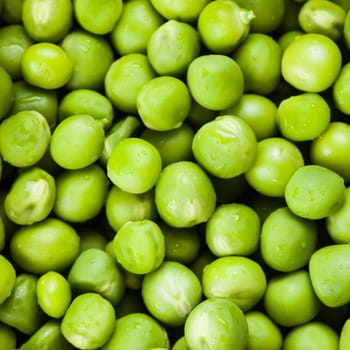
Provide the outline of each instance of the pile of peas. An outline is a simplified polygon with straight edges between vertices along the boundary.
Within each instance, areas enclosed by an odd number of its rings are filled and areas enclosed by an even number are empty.
[[[350,87],[350,2],[346,0],[35,0],[0,0],[0,350],[260,350],[348,350],[350,346]]]

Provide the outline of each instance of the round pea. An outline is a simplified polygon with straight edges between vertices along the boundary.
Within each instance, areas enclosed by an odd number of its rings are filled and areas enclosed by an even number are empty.
[[[350,343],[350,330],[349,332],[350,322],[348,318],[344,323],[341,329],[339,337],[339,346],[338,350],[346,350],[348,347]]]
[[[16,272],[15,268],[11,262],[11,261],[6,258],[5,256],[1,255],[0,256],[0,266],[1,270],[0,283],[0,304],[2,304],[11,294],[15,286],[16,276]]]
[[[332,88],[334,102],[336,106],[336,108],[346,115],[350,115],[350,109],[348,101],[349,100],[350,92],[347,82],[350,76],[350,63],[345,63],[342,67],[336,79]]]
[[[2,66],[0,66],[0,88],[2,93],[0,95],[0,120],[4,118],[7,115],[11,108],[14,102],[14,84],[12,78]]]

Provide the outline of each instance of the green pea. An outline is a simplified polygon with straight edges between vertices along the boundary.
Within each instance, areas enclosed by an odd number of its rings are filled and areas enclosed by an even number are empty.
[[[295,215],[285,206],[274,211],[267,217],[262,226],[260,241],[260,251],[264,262],[275,270],[285,272],[294,271],[307,265],[312,254],[316,251],[318,240],[317,224],[313,221],[304,219]]]
[[[303,34],[303,31],[299,30],[295,29],[297,30],[293,30],[286,32],[285,32],[279,37],[277,41],[280,47],[282,54],[289,45],[289,44],[293,42],[293,40]]]
[[[256,262],[248,257],[238,256],[226,256],[214,260],[204,268],[202,278],[203,293],[208,298],[227,298],[231,300],[244,312],[253,308],[262,298],[265,292],[267,282],[265,274],[261,266]]]
[[[285,194],[285,199],[290,210],[297,215],[307,219],[319,219],[324,218],[331,214],[341,207],[344,200],[345,188],[343,178],[333,171],[322,166],[314,165],[305,165],[296,170],[286,185]]]
[[[149,142],[142,139],[131,137],[120,141],[114,148],[107,162],[107,175],[113,184],[125,191],[132,193],[143,193],[151,190],[158,180],[162,165],[161,157],[158,150]]]
[[[106,217],[109,224],[116,232],[128,221],[135,221],[147,219],[154,220],[157,218],[157,213],[154,201],[154,193],[153,189],[143,193],[137,194],[126,192],[115,186],[112,186],[108,192],[105,204]]]
[[[123,297],[125,290],[125,286],[121,272],[118,268],[113,258],[106,251],[96,248],[91,248],[81,252],[76,259],[71,267],[67,278],[70,286],[73,292],[81,294],[82,293],[93,292],[97,293],[110,301],[113,305],[117,305]]]
[[[190,161],[180,161],[166,166],[161,173],[155,188],[155,204],[160,217],[169,225],[175,227],[189,227],[206,222],[214,211],[216,203],[216,196],[214,188],[210,179],[201,167],[195,163]]]
[[[70,0],[27,0],[23,2],[22,13],[22,19],[24,27],[31,38],[36,41],[57,42],[63,39],[70,29],[73,23],[73,7]]]
[[[193,154],[197,162],[212,175],[222,178],[232,178],[246,172],[253,164],[256,158],[257,146],[257,141],[254,132],[250,126],[241,118],[229,115],[219,116],[211,121],[206,123],[197,130],[193,138],[192,147]]]
[[[14,287],[11,294],[0,306],[0,321],[9,326],[26,335],[30,335],[39,329],[44,321],[44,314],[37,302],[36,289],[36,285],[39,278],[35,275],[24,273],[23,272],[17,275]]]
[[[233,255],[249,256],[257,250],[260,237],[260,219],[258,215],[253,209],[246,205],[241,203],[228,203],[217,206],[214,212],[206,224],[205,233],[205,237],[207,245],[211,252],[217,257]]]
[[[14,100],[14,86],[12,78],[2,66],[0,66],[0,89],[2,92],[0,95],[0,120],[4,118],[7,115],[11,108],[13,104]]]
[[[123,8],[123,0],[109,0],[105,1],[87,0],[74,0],[73,2],[75,17],[81,27],[87,31],[96,34],[100,35],[104,35],[110,33],[113,29],[121,15]]]
[[[341,112],[347,114],[345,115],[350,115],[350,110],[348,101],[350,94],[350,90],[348,86],[347,82],[350,76],[350,63],[346,63],[342,67],[338,76],[332,88],[333,92],[333,96],[334,102],[336,106]]]
[[[29,272],[40,274],[53,270],[59,272],[63,271],[71,265],[76,258],[79,252],[79,237],[73,227],[63,221],[52,217],[48,217],[42,221],[31,225],[19,227],[12,236],[10,242],[10,247],[11,255],[16,264],[25,270]]]
[[[169,348],[169,338],[166,329],[152,317],[145,313],[135,312],[137,313],[132,313],[117,319],[113,333],[108,342],[100,350],[148,350],[152,347],[157,346],[164,346],[165,348]]]
[[[184,328],[185,341],[190,349],[198,349],[205,348],[209,350],[217,349],[217,345],[220,344],[222,350],[227,350],[231,349],[242,350],[246,348],[248,340],[248,327],[243,313],[239,307],[230,299],[222,298],[210,298],[203,301],[194,308],[186,320]]]
[[[89,226],[83,226],[78,228],[78,233],[80,237],[80,252],[92,248],[97,248],[103,250],[104,250],[108,242],[107,239],[106,235],[97,228],[93,228]]]
[[[67,310],[61,322],[61,331],[66,340],[74,346],[80,349],[96,349],[101,347],[107,343],[113,332],[115,324],[115,312],[111,303],[99,294],[95,293],[83,293],[74,298]]]
[[[53,318],[61,318],[65,313],[71,301],[72,296],[71,292],[71,288],[68,282],[65,277],[61,274],[57,272],[53,271],[49,271],[40,276],[37,282],[36,289],[38,303],[42,310],[49,316]]]
[[[66,118],[59,123],[53,132],[50,145],[50,152],[53,159],[60,167],[71,170],[80,169],[90,165],[99,159],[103,148],[104,138],[104,131],[102,125],[94,118],[90,115],[84,114],[77,114]]]
[[[199,280],[195,274],[185,265],[174,261],[165,261],[160,267],[145,276],[142,283],[142,297],[146,307],[151,315],[166,325],[175,326],[179,326],[184,324],[189,314],[194,307],[199,304],[202,298],[202,288]]]
[[[148,128],[159,131],[168,131],[180,127],[188,115],[191,107],[192,99],[187,85],[181,79],[171,76],[158,76],[145,83],[138,93],[136,103],[138,113],[144,125]]]
[[[217,116],[217,112],[206,108],[199,104],[197,101],[193,100],[192,103],[189,115],[186,119],[186,122],[195,129],[197,129],[201,126],[207,122],[212,120]]]
[[[5,256],[1,255],[0,256],[0,265],[1,269],[0,288],[1,293],[0,294],[0,305],[10,296],[15,286],[16,276],[16,271],[14,267],[11,262]]]
[[[200,253],[199,254],[196,258],[190,265],[191,270],[195,273],[198,278],[202,281],[203,273],[205,267],[216,259],[218,258],[213,254],[211,252],[208,248],[204,247],[206,248],[201,249]]]
[[[17,167],[25,167],[33,165],[40,160],[48,149],[51,135],[50,128],[46,119],[41,113],[34,111],[21,111],[6,118],[0,125],[0,149],[3,160]]]
[[[183,336],[177,340],[173,345],[171,349],[172,350],[189,350],[189,349],[186,342],[185,336]]]
[[[12,350],[16,349],[17,340],[16,333],[15,329],[5,324],[1,323],[0,326],[0,350],[7,350],[11,349]]]
[[[339,339],[339,346],[338,350],[346,350],[348,347],[350,343],[350,330],[349,332],[350,322],[348,318],[344,323],[341,329]]]
[[[154,31],[165,21],[159,12],[153,7],[151,2],[147,0],[135,0],[123,3],[123,10],[116,24],[111,33],[111,42],[116,51],[121,55],[126,55],[132,53],[141,53],[145,54],[147,50],[147,44]]]
[[[43,220],[49,216],[55,204],[56,196],[56,187],[55,180],[51,175],[41,168],[33,167],[26,170],[18,175],[13,183],[6,196],[4,204],[5,211],[10,220],[19,225],[29,225]]]
[[[10,75],[12,79],[17,80],[22,77],[21,66],[21,61],[24,51],[33,44],[33,40],[29,36],[26,31],[23,25],[17,24],[14,24],[5,26],[0,29],[0,64]]]

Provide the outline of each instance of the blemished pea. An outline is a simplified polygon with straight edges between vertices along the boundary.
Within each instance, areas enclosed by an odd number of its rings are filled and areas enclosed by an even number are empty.
[[[272,92],[276,89],[281,77],[281,71],[280,67],[281,57],[281,50],[276,40],[266,34],[258,33],[250,33],[244,41],[237,48],[233,53],[232,56],[238,64],[244,76],[244,92],[250,92],[257,93],[262,95],[266,95]],[[255,64],[257,59],[259,60],[259,65]]]
[[[121,272],[115,263],[114,259],[105,251],[97,248],[92,248],[84,250],[80,253],[74,262],[69,271],[67,279],[71,288],[73,293],[80,294],[90,292],[95,292],[107,299],[115,306],[121,301],[125,291],[125,283]]]
[[[113,239],[113,249],[117,260],[126,271],[137,274],[146,274],[151,272],[158,268],[162,263],[165,257],[165,238],[159,225],[148,219],[144,220],[129,222],[125,223],[117,232]]]
[[[146,55],[141,53],[132,53],[123,56],[114,61],[110,66],[105,76],[104,82],[106,95],[108,97],[115,107],[127,113],[137,113],[137,97],[140,91],[147,82],[156,77],[156,75]]]
[[[153,68],[158,75],[182,76],[184,75],[191,61],[199,55],[201,46],[198,32],[189,24],[175,20],[168,20],[168,21],[159,26],[151,35],[147,44],[147,55]]]
[[[102,168],[96,164],[91,165],[81,169],[71,170],[65,170],[56,176],[56,198],[53,209],[56,216],[68,222],[83,222],[92,219],[99,214],[103,208],[108,190],[109,182],[106,174]]]
[[[145,54],[147,50],[147,44],[151,36],[156,29],[165,22],[165,20],[160,13],[156,11],[150,0],[136,0],[123,3],[123,10],[116,24],[111,33],[111,42],[116,51],[121,55],[124,55],[132,53],[141,53]]]
[[[287,205],[292,212],[297,215],[307,219],[321,219],[326,217],[340,208],[344,201],[345,187],[343,178],[335,172],[325,167],[311,164],[312,165],[305,165],[296,170],[286,185],[285,194],[285,198]]]
[[[32,273],[41,274],[53,270],[59,272],[63,271],[71,265],[76,258],[79,252],[79,237],[72,226],[59,219],[52,217],[48,217],[42,221],[34,224],[18,228],[11,237],[10,246],[11,255],[16,264],[25,270]]]
[[[199,104],[205,108],[218,111],[226,109],[234,105],[240,99],[243,94],[244,88],[244,79],[242,71],[237,62],[228,56],[219,54],[206,54],[198,57],[191,62],[187,71],[187,85],[194,100]]]
[[[120,141],[114,148],[107,162],[107,175],[108,177],[114,185],[127,192],[134,193],[143,193],[152,189],[156,183],[159,177],[161,171],[162,165],[161,157],[159,151],[149,142],[139,138],[132,137]]]
[[[200,166],[193,162],[189,161],[180,161],[169,165],[163,168],[155,188],[155,204],[160,217],[168,224],[175,227],[191,227],[207,221],[215,209],[216,201],[216,194],[212,183],[209,177]]]
[[[81,27],[87,31],[99,35],[104,35],[110,33],[113,29],[121,15],[123,8],[123,0],[109,0],[105,1],[87,0],[74,0],[73,3],[75,17]]]
[[[0,266],[1,270],[0,281],[0,304],[2,304],[11,294],[15,286],[16,276],[16,271],[14,267],[11,262],[5,256],[1,255],[0,256]]]
[[[16,177],[5,198],[4,207],[6,214],[10,220],[19,225],[29,225],[43,220],[49,216],[54,206],[56,198],[56,185],[54,177],[44,170],[36,167],[33,167],[25,170]]]
[[[252,165],[244,174],[247,183],[258,192],[270,197],[283,197],[288,182],[295,171],[304,165],[304,158],[298,146],[288,140],[281,137],[272,137],[258,141],[256,159]]]
[[[65,169],[80,169],[90,165],[99,159],[103,148],[104,140],[104,131],[102,125],[93,116],[86,114],[77,114],[66,118],[59,123],[52,134],[50,145],[50,153],[54,161],[61,167]]]
[[[17,340],[16,331],[11,327],[1,322],[0,327],[0,350],[16,349]]]
[[[243,313],[239,307],[232,301],[226,298],[210,298],[203,301],[194,308],[187,318],[184,327],[184,336],[189,348],[200,349],[204,347],[209,350],[217,349],[217,344],[220,344],[222,350],[229,350],[233,349],[240,350],[246,349],[248,338],[248,326]]]
[[[227,54],[233,51],[247,36],[249,32],[251,20],[255,17],[253,11],[242,8],[234,1],[226,0],[225,1],[215,2],[210,2],[204,6],[198,17],[197,25],[198,31],[204,44],[211,52],[221,54]]]
[[[0,98],[0,120],[4,118],[8,113],[10,110],[13,104],[14,100],[14,84],[12,78],[2,66],[0,66],[0,87],[1,91]]]
[[[38,162],[44,155],[48,149],[51,136],[50,128],[47,120],[42,114],[36,111],[21,111],[10,116],[2,121],[0,125],[0,150],[3,160],[16,167],[24,167],[31,166]]]
[[[268,282],[264,298],[264,307],[269,317],[278,325],[288,327],[294,327],[310,321],[320,312],[321,303],[314,291],[309,274],[306,270],[301,269],[299,270],[274,276]]]
[[[39,277],[36,286],[36,291],[38,303],[42,310],[49,316],[53,318],[61,318],[65,313],[71,301],[72,297],[71,288],[66,278],[61,274],[57,272],[53,271],[49,271]]]
[[[331,244],[318,249],[311,257],[309,263],[309,267],[311,282],[316,295],[323,304],[331,307],[335,307],[344,305],[348,303],[350,296],[349,291],[347,287],[350,279],[349,268],[349,263],[347,257],[349,253],[350,247],[348,244]]]
[[[280,328],[264,313],[260,311],[256,310],[252,310],[245,313],[245,318],[247,322],[248,326],[248,342],[247,349],[252,350],[262,350],[262,347],[265,347],[271,350],[279,350],[282,348],[283,340],[282,332]]]
[[[327,128],[331,120],[331,110],[326,100],[319,93],[304,93],[292,96],[282,101],[278,106],[276,118],[278,127],[281,134],[287,139],[297,142],[312,140],[321,135]]]
[[[109,190],[105,203],[105,207],[106,217],[109,224],[116,232],[128,221],[135,221],[147,219],[154,220],[157,218],[157,213],[154,198],[154,189],[138,194],[132,193],[122,190],[116,186],[112,186]]]
[[[288,272],[299,269],[307,265],[311,256],[317,250],[318,236],[317,226],[314,221],[308,220],[295,215],[285,206],[274,211],[267,217],[262,226],[260,241],[260,252],[265,263],[277,271]]]
[[[114,330],[109,340],[100,350],[141,350],[148,349],[155,346],[162,346],[166,348],[170,348],[170,343],[166,329],[156,320],[147,313],[139,312],[135,312],[116,319]]]
[[[313,33],[306,33],[298,37],[287,47],[282,56],[281,65],[281,72],[282,76],[289,84],[298,89],[305,92],[322,92],[332,86],[336,79],[341,69],[342,63],[342,57],[340,49],[333,40],[323,34]]]
[[[66,340],[74,346],[81,349],[96,349],[102,347],[109,339],[113,332],[115,324],[115,311],[111,303],[100,295],[96,293],[84,293],[75,297],[69,306],[61,322],[61,331]]]
[[[70,77],[66,84],[66,87],[71,90],[82,89],[89,89],[98,90],[103,87],[105,75],[114,59],[114,53],[112,48],[107,39],[103,36],[90,33],[77,28],[77,29],[70,31],[63,39],[60,44],[73,64],[72,72]]]
[[[29,36],[26,31],[23,25],[17,24],[13,24],[5,26],[0,29],[0,65],[8,72],[12,79],[17,80],[22,77],[21,66],[21,60],[24,52],[27,48],[33,44],[33,40]]]
[[[296,327],[289,330],[285,336],[284,340],[283,349],[288,350],[338,350],[339,340],[338,334],[336,332],[332,327],[324,323],[316,321],[312,321],[312,322],[302,325]]]
[[[228,203],[217,206],[214,212],[207,222],[205,230],[205,235],[206,243],[211,252],[218,257],[224,256],[235,255],[248,256],[254,253],[258,247],[260,236],[260,228],[261,224],[260,219],[257,213],[247,205],[240,203]]]
[[[205,123],[202,127],[198,129],[194,135],[192,143],[192,149],[194,157],[199,164],[211,174],[217,177],[224,178],[232,178],[246,172],[253,164],[256,158],[257,146],[257,141],[253,130],[244,120],[238,117],[229,115],[223,115],[216,118],[212,121]]]
[[[22,14],[22,19],[24,27],[31,38],[36,41],[51,42],[57,42],[63,39],[70,29],[73,23],[73,8],[71,0],[27,0],[23,1]]]
[[[253,308],[262,298],[266,289],[267,280],[264,272],[261,266],[256,262],[248,257],[238,256],[227,256],[216,259],[205,267],[203,271],[202,280],[203,292],[206,298],[227,298],[231,300],[244,312]]]
[[[142,297],[146,307],[152,316],[164,324],[174,326],[179,326],[184,324],[189,314],[194,307],[199,304],[202,298],[202,286],[197,276],[186,265],[173,261],[165,261],[159,268],[146,275],[143,280],[141,289],[142,291]]]
[[[67,84],[73,73],[73,62],[66,52],[57,44],[49,42],[37,42],[26,49],[23,54],[21,64],[22,74],[25,81],[30,84],[39,87],[47,89],[57,89],[62,87]]]
[[[171,76],[157,76],[144,84],[144,86],[140,89],[136,99],[137,111],[143,123],[147,128],[158,131],[168,131],[180,127],[189,114],[192,101],[191,95],[188,87],[181,79]]]

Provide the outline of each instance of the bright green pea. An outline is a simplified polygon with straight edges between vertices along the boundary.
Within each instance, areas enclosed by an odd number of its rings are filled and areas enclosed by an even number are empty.
[[[183,76],[192,60],[198,56],[200,52],[200,38],[198,32],[190,25],[186,23],[174,20],[168,20],[168,21],[159,26],[151,35],[147,44],[147,55],[154,70],[160,75]]]
[[[161,157],[158,150],[153,145],[147,141],[142,139],[131,137],[121,141],[115,146],[107,163],[107,175],[113,184],[125,191],[132,193],[143,193],[151,190],[158,180],[162,166]]]
[[[24,51],[33,44],[33,40],[29,36],[25,30],[24,26],[19,24],[14,24],[5,26],[0,29],[0,64],[10,75],[12,79],[17,80],[22,77],[21,66],[21,61]]]
[[[146,313],[136,312],[124,316],[117,319],[113,334],[108,341],[100,350],[148,350],[155,346],[163,346],[168,349],[170,345],[168,335],[166,329],[152,317]]]
[[[186,265],[173,261],[165,261],[159,268],[148,274],[144,278],[142,284],[142,297],[146,307],[151,315],[166,325],[175,326],[179,326],[184,324],[189,314],[194,307],[199,304],[202,298],[202,287],[200,282],[196,275]]]
[[[83,222],[92,219],[98,215],[103,208],[108,190],[109,182],[104,170],[96,164],[91,165],[81,169],[63,171],[56,177],[56,199],[53,210],[57,217],[70,222]]]
[[[46,42],[39,42],[33,44],[24,51],[21,63],[22,74],[25,81],[32,85],[46,89],[57,89],[66,85],[71,77],[73,70],[73,62],[64,50],[57,44]]]
[[[139,274],[146,274],[151,272],[161,265],[165,256],[165,240],[161,228],[153,221],[145,219],[146,220],[135,221],[125,223],[118,231],[114,237],[113,242],[113,249],[117,260],[122,266],[126,270],[132,273]]]
[[[70,269],[67,277],[69,284],[72,289],[73,293],[83,294],[81,293],[93,292],[97,293],[110,301],[113,305],[117,305],[121,300],[125,291],[125,284],[121,272],[118,268],[113,258],[106,251],[96,248],[91,248],[81,252],[76,259]]]
[[[244,88],[244,79],[242,71],[237,62],[231,58],[227,56],[219,54],[206,54],[198,57],[191,62],[187,71],[187,84],[194,100],[202,106],[210,110],[216,110],[218,111],[226,109],[232,106],[240,99],[243,94]]]
[[[43,157],[49,146],[51,134],[50,128],[46,119],[41,113],[34,111],[21,111],[3,120],[0,126],[0,150],[3,160],[17,167],[25,167],[33,165]]]
[[[2,323],[0,325],[0,350],[7,350],[11,349],[12,350],[16,349],[17,340],[16,333],[15,329]]]
[[[112,186],[108,192],[105,204],[106,217],[109,224],[116,232],[128,221],[135,221],[147,219],[154,220],[157,218],[157,213],[154,201],[154,193],[153,189],[140,194],[130,193],[122,190],[116,186]]]
[[[173,163],[164,168],[155,187],[155,203],[160,217],[169,225],[175,227],[191,227],[206,222],[214,211],[216,203],[216,195],[213,185],[208,176],[200,166],[193,162],[189,161],[182,161]]]
[[[49,217],[42,221],[31,225],[19,227],[11,237],[10,244],[10,249],[11,255],[15,263],[26,271],[39,274],[53,270],[59,272],[63,271],[71,265],[79,253],[79,237],[73,227],[57,218]]]
[[[264,272],[261,266],[256,262],[248,257],[238,256],[226,256],[214,260],[204,268],[202,278],[203,293],[208,298],[227,298],[231,300],[244,312],[253,308],[262,298],[266,289],[267,280]]]
[[[73,2],[75,17],[81,27],[87,31],[96,34],[100,35],[104,35],[110,33],[113,29],[121,15],[123,8],[123,0],[117,0],[74,0]]]
[[[322,166],[314,165],[304,165],[295,171],[286,185],[285,194],[285,198],[287,205],[292,212],[297,215],[307,219],[319,219],[324,218],[336,211],[343,204],[345,191],[344,181],[342,177],[333,171]]]
[[[171,350],[189,350],[188,345],[187,347],[185,336],[180,337],[176,342],[175,342],[171,348]]]
[[[72,299],[71,288],[66,278],[61,274],[57,272],[53,271],[49,271],[39,277],[36,286],[36,290],[38,303],[42,310],[49,316],[53,318],[61,318],[65,313]]]
[[[0,97],[0,120],[4,118],[10,110],[13,104],[14,100],[14,86],[12,78],[2,66],[0,66],[0,88],[1,92]]]
[[[138,113],[144,125],[148,128],[158,131],[168,131],[180,127],[189,114],[191,106],[192,100],[189,89],[185,83],[178,78],[171,76],[158,76],[145,83],[138,93],[136,103]]]
[[[73,8],[71,0],[26,0],[23,2],[22,13],[22,19],[24,27],[31,38],[36,41],[49,42],[57,42],[63,39],[70,29],[73,23]]]
[[[24,171],[17,176],[6,196],[4,204],[5,211],[10,220],[19,225],[29,225],[43,220],[49,216],[54,206],[56,198],[56,186],[54,178],[46,171],[40,168],[33,167]]]
[[[106,344],[113,332],[115,323],[115,311],[111,303],[100,295],[96,293],[83,293],[74,298],[67,310],[61,322],[61,331],[66,340],[74,346],[80,349],[97,349]]]
[[[347,319],[342,326],[339,338],[339,346],[338,350],[346,350],[348,347],[350,343],[350,323],[349,319]]]
[[[1,272],[0,279],[0,304],[2,304],[11,294],[15,286],[16,276],[16,271],[14,267],[11,262],[5,256],[1,255],[0,256],[0,268]]]
[[[220,344],[221,350],[232,350],[230,349],[241,350],[246,349],[248,338],[248,327],[243,313],[239,307],[232,301],[226,298],[211,298],[203,301],[194,308],[186,320],[184,328],[185,341],[190,349],[200,349],[217,350],[217,345]]]
[[[336,108],[346,115],[350,115],[350,111],[349,102],[350,91],[349,87],[347,83],[350,77],[350,63],[346,63],[341,69],[339,74],[336,79],[332,88],[334,103],[335,101]]]
[[[114,59],[114,52],[106,37],[89,33],[78,28],[69,32],[64,38],[60,44],[73,64],[72,73],[66,85],[69,90],[86,89],[99,90],[103,88],[105,74],[108,70]]]
[[[137,97],[140,91],[146,83],[155,77],[156,75],[150,63],[148,58],[145,54],[137,53],[132,53],[123,56],[114,61],[110,66],[106,74],[104,83],[106,95],[111,101],[115,107],[125,112],[134,114],[137,113]]]
[[[303,155],[297,146],[293,143],[281,137],[270,137],[262,140],[258,142],[256,159],[252,166],[246,171],[244,175],[247,182],[253,189],[267,196],[276,197],[283,197],[288,182],[295,171],[304,165]]]
[[[281,134],[286,138],[295,142],[308,141],[312,140],[321,135],[327,128],[331,119],[331,110],[328,103],[320,94],[314,93],[304,93],[292,96],[282,101],[278,106],[276,118],[278,127]]]
[[[275,270],[285,272],[294,271],[307,265],[311,256],[317,250],[318,237],[317,224],[313,221],[304,219],[295,215],[285,206],[274,211],[267,217],[262,226],[260,241],[260,252],[263,259],[266,264]]]
[[[104,131],[102,125],[92,116],[85,114],[77,114],[66,118],[59,123],[53,132],[50,145],[50,152],[53,159],[60,167],[71,170],[83,168],[92,164],[100,157],[103,148],[104,138]]]
[[[256,158],[257,146],[257,141],[253,130],[244,120],[239,117],[228,115],[219,116],[213,120],[204,124],[201,128],[197,130],[193,138],[192,147],[193,154],[198,163],[212,175],[222,178],[232,178],[246,172],[253,164]]]

